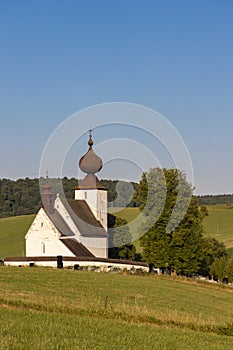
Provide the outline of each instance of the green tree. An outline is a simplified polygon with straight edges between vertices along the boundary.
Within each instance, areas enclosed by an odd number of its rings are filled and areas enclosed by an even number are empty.
[[[225,276],[226,278],[226,270],[227,262],[225,257],[220,257],[222,258],[215,258],[215,259],[210,269],[211,273],[213,279],[219,279],[217,280],[222,281]]]
[[[140,209],[141,210],[143,209],[146,203],[147,198],[148,194],[148,190],[147,173],[145,172],[143,172],[142,177],[139,184],[138,188],[135,190],[133,199],[134,199],[135,202]]]
[[[203,220],[206,216],[209,216],[208,210],[206,206],[202,205],[200,208],[200,213]]]
[[[179,274],[189,276],[195,274],[199,271],[203,257],[203,253],[202,246],[203,242],[202,237],[202,233],[201,216],[198,209],[198,204],[195,198],[193,196],[186,214],[184,218],[179,225],[173,232],[171,243],[171,264],[172,270],[174,270]]]
[[[204,276],[212,277],[211,268],[211,266],[216,258],[220,258],[225,257],[227,256],[227,252],[225,247],[223,243],[211,237],[204,237],[203,239],[202,248],[203,254],[203,258],[201,263],[200,274]]]
[[[108,214],[109,239],[109,256],[110,258],[135,260],[139,256],[137,255],[135,246],[131,243],[131,239],[132,239],[128,226],[126,226],[127,222],[126,220],[122,219],[111,214]]]
[[[228,280],[229,283],[233,283],[233,255],[227,262],[225,268],[225,273],[228,279]]]
[[[203,257],[202,244],[203,240],[202,231],[202,218],[199,209],[197,200],[192,195],[192,188],[188,183],[184,173],[176,169],[164,169],[152,168],[147,175],[148,191],[147,202],[142,204],[144,208],[143,212],[147,220],[145,225],[149,228],[146,234],[140,239],[143,250],[143,258],[150,264],[160,268],[170,270],[182,275],[190,276],[195,274],[199,271]]]

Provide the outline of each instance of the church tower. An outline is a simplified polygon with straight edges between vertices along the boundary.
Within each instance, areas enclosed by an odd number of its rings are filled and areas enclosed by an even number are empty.
[[[53,198],[52,187],[49,183],[48,179],[48,175],[47,173],[46,180],[46,181],[42,188],[42,202],[44,209],[48,212],[46,213],[52,214],[54,210],[54,203]]]
[[[98,178],[95,174],[101,170],[103,165],[102,160],[92,149],[93,143],[92,136],[90,131],[89,141],[88,142],[89,148],[86,154],[82,156],[79,162],[79,166],[82,171],[87,174],[84,179],[80,182],[79,186],[75,190],[75,200],[85,200],[89,206],[97,220],[101,223],[103,227],[107,230],[107,190],[100,182]]]

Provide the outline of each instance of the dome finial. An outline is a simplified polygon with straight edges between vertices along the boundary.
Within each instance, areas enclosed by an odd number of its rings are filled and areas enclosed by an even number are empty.
[[[89,132],[89,139],[88,144],[90,147],[91,149],[93,145],[92,134],[92,130],[90,127]]]

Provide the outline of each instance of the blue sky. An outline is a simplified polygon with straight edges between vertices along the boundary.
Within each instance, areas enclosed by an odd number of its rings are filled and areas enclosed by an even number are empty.
[[[0,2],[0,114],[1,121],[0,156],[1,165],[0,178],[38,177],[41,154],[45,144],[55,128],[68,117],[79,110],[100,103],[116,101],[137,103],[156,110],[169,120],[181,134],[190,152],[194,169],[194,184],[197,193],[233,193],[233,164],[232,160],[233,140],[233,23],[232,18],[233,4],[231,0],[184,1],[180,0],[150,1],[70,1],[60,0],[41,1],[12,0]],[[114,134],[113,130],[105,130],[110,138]]]

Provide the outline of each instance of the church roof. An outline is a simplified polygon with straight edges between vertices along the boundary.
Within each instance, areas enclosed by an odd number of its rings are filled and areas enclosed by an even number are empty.
[[[63,238],[59,240],[76,256],[79,257],[94,257],[94,256],[83,244],[79,242],[75,239],[71,238]]]
[[[107,188],[103,186],[96,175],[92,174],[87,174],[83,180],[80,180],[80,183],[76,189],[97,189],[106,190],[107,192]]]
[[[101,223],[96,218],[89,207],[85,200],[62,200],[62,202],[74,223],[82,236],[101,237],[107,237],[108,235]]]

